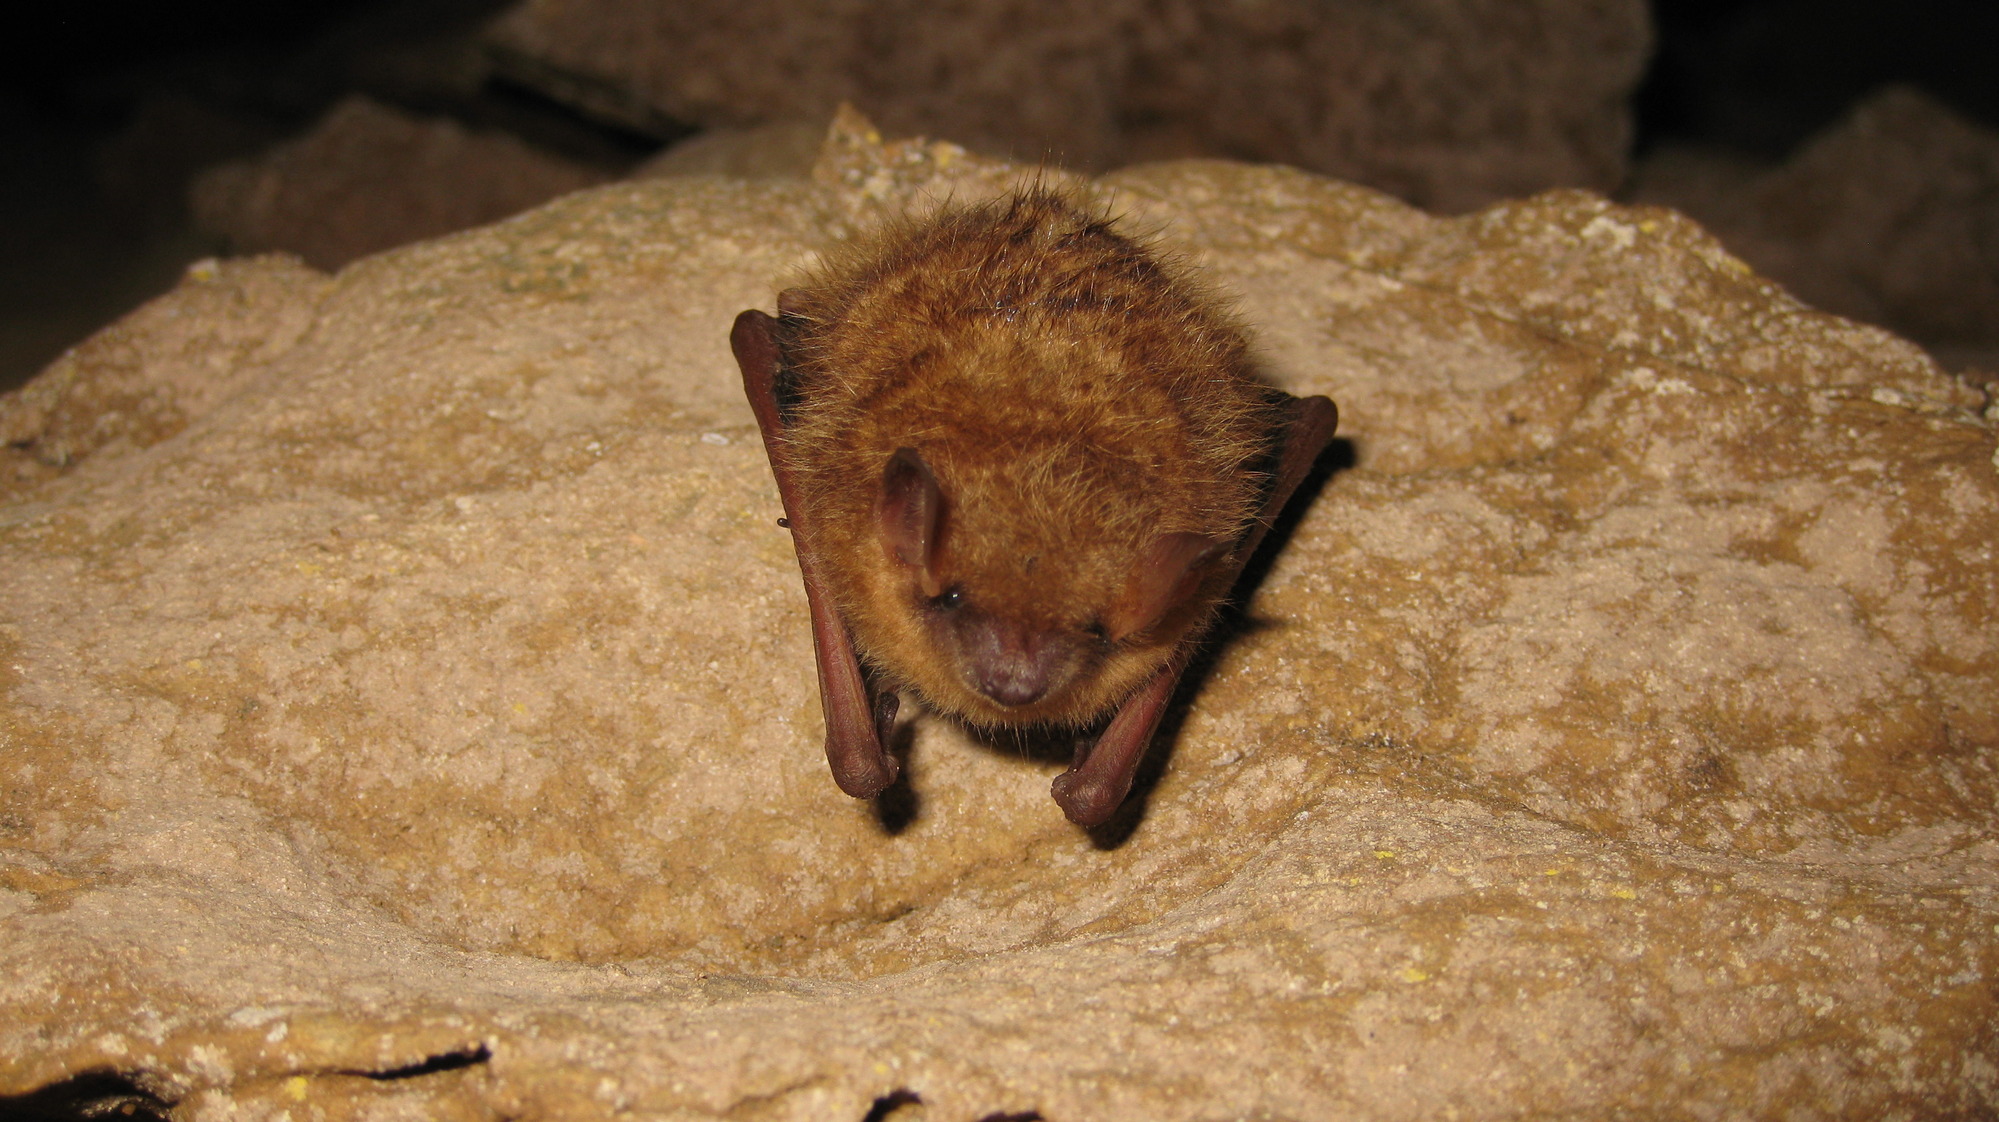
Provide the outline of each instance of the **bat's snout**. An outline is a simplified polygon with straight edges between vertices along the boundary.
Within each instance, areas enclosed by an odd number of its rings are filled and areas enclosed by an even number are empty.
[[[1072,652],[1059,635],[1026,627],[1008,620],[990,617],[967,622],[960,633],[969,683],[983,695],[1001,706],[1022,707],[1040,701],[1069,676]]]
[[[987,667],[977,683],[980,692],[999,704],[1012,707],[1030,705],[1048,693],[1048,677],[1037,668]]]

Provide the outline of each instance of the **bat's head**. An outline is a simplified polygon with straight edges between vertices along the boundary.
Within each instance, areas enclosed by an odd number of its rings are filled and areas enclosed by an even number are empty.
[[[1120,535],[1066,514],[1059,529],[1049,529],[1050,518],[1025,509],[1018,479],[950,492],[918,451],[901,447],[884,464],[874,505],[874,530],[888,566],[877,590],[902,637],[882,653],[898,664],[888,667],[941,707],[980,724],[1087,723],[1118,702],[1173,657],[1187,633],[1210,613],[1217,595],[1213,579],[1232,542],[1200,533],[1125,527]]]

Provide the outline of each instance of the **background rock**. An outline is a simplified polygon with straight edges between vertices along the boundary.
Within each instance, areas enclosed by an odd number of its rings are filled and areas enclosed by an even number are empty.
[[[1673,206],[1699,219],[1749,262],[1816,306],[1891,327],[1935,349],[1947,362],[1999,373],[1999,136],[1912,88],[1888,88],[1871,97],[1775,169],[1721,158],[1701,150],[1668,149],[1641,166],[1632,194],[1636,201]]]
[[[339,103],[311,132],[256,157],[220,165],[197,176],[191,188],[191,205],[197,224],[243,254],[282,248],[321,268],[333,268],[382,249],[494,221],[558,196],[612,178],[596,169],[536,150],[505,134],[472,132],[448,120],[418,118],[358,97]]]
[[[1244,614],[1201,667],[1129,813],[1095,836],[1069,828],[1045,793],[1060,760],[917,718],[909,804],[884,815],[839,794],[824,771],[803,601],[765,464],[724,344],[729,320],[838,235],[923,195],[982,194],[1011,174],[944,144],[876,144],[849,122],[808,184],[670,178],[578,193],[503,224],[365,259],[330,279],[278,260],[206,268],[0,407],[12,439],[73,449],[0,509],[0,806],[0,1093],[125,1094],[194,1117],[486,1115],[857,1118],[898,1089],[922,1095],[927,1118],[1036,1110],[1048,1118],[1613,1115],[1973,1116],[1995,1110],[1995,696],[1999,696],[1999,472],[1984,397],[1894,337],[1804,308],[1677,216],[1566,192],[1438,220],[1365,190],[1281,169],[1197,162],[1132,169],[1092,185],[1241,295],[1276,384],[1340,400],[1352,457],[1299,516]]]
[[[1289,0],[1245,6],[1165,0],[1123,0],[1119,3],[853,2],[802,7],[777,0],[719,3],[528,0],[495,22],[487,35],[504,74],[557,100],[643,131],[662,119],[733,128],[793,119],[824,120],[845,100],[895,132],[945,136],[979,150],[1095,171],[1146,158],[1221,156],[1291,164],[1365,183],[1426,206],[1455,211],[1557,185],[1612,189],[1622,179],[1632,126],[1627,99],[1641,75],[1650,44],[1645,6],[1636,0],[1571,3],[1446,0],[1331,4]]]
[[[1026,13],[1010,0],[912,6],[897,0],[845,0],[728,33],[727,20],[683,28],[702,52],[663,73],[641,8],[609,14],[584,4],[524,8],[487,32],[517,0],[319,0],[300,6],[221,0],[165,5],[113,0],[82,21],[62,9],[24,8],[0,53],[0,305],[0,389],[15,387],[94,330],[169,287],[188,264],[230,250],[232,241],[190,221],[187,184],[203,168],[245,158],[273,177],[269,145],[306,136],[340,101],[358,96],[421,120],[420,130],[510,136],[536,157],[612,179],[633,172],[803,173],[837,87],[871,102],[903,100],[891,122],[1022,154],[1083,162],[1198,155],[1280,160],[1356,179],[1447,210],[1551,186],[1611,187],[1627,153],[1700,150],[1773,165],[1883,82],[1913,83],[1989,129],[1999,122],[1999,83],[1981,53],[1999,28],[1999,7],[1948,0],[1660,0],[1561,5],[1421,0],[1358,4],[1142,2]],[[440,166],[439,183],[374,185],[274,227],[299,243],[247,236],[240,244],[321,256],[317,245],[380,235],[382,214],[432,193],[465,194],[454,167]],[[762,100],[678,120],[629,73],[590,62],[615,58],[653,66],[654,85],[702,98],[709,77]],[[1898,270],[1955,277],[1963,245],[1922,236],[1892,246]],[[1938,349],[1947,366],[1993,368],[1989,348],[1933,338],[1910,319],[1881,321]],[[788,97],[813,104],[808,124],[762,105]],[[285,192],[299,204],[317,187],[293,173]],[[634,42],[591,40],[597,26],[633,33]],[[357,173],[329,168],[320,184],[355,185]],[[778,48],[794,52],[782,70],[764,64]],[[244,214],[210,215],[225,235]]]
[[[705,131],[666,150],[632,170],[632,178],[648,178],[666,175],[715,174],[752,179],[809,177],[828,131],[824,121],[782,121],[742,128],[721,127]]]

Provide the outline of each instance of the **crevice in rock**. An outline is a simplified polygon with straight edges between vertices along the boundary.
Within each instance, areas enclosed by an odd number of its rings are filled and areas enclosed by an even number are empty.
[[[867,1113],[862,1117],[862,1122],[885,1122],[904,1105],[922,1105],[922,1098],[913,1091],[906,1088],[898,1088],[875,1099]]]
[[[436,1054],[416,1063],[381,1071],[356,1070],[345,1073],[380,1081],[398,1080],[464,1069],[489,1061],[492,1055],[491,1049],[483,1044],[474,1047]]]
[[[146,1089],[131,1076],[113,1071],[101,1070],[81,1073],[22,1095],[0,1097],[0,1117],[15,1122],[79,1122],[83,1120],[120,1119],[135,1122],[167,1122],[174,1103],[164,1100]]]

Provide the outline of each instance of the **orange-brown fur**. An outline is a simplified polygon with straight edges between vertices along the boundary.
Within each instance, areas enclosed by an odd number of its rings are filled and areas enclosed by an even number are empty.
[[[1089,636],[1126,584],[1142,551],[1162,533],[1185,531],[1234,542],[1256,514],[1275,420],[1270,394],[1252,375],[1243,334],[1213,298],[1167,261],[1061,195],[1032,188],[990,203],[896,224],[847,246],[783,299],[794,402],[785,440],[810,518],[802,529],[863,658],[894,688],[914,689],[934,707],[975,723],[1087,723],[1105,712],[1182,651],[1227,590],[1220,575],[1148,629],[1113,642]],[[903,446],[927,460],[946,498],[938,568],[980,610],[1079,638],[1062,686],[1028,706],[1001,706],[974,688],[925,624],[925,590],[884,551],[873,513],[884,465]]]

